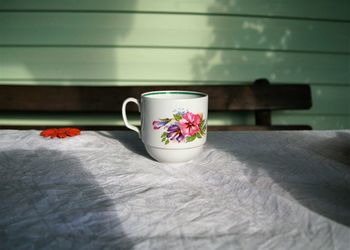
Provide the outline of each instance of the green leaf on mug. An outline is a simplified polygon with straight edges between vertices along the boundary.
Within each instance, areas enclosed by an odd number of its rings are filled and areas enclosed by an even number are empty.
[[[189,142],[191,142],[196,139],[197,135],[196,137],[196,134],[193,135],[189,137],[186,137],[186,141]]]
[[[180,121],[182,119],[182,115],[180,114],[174,114],[173,116],[176,121]]]
[[[165,141],[165,145],[169,144],[169,140],[168,139]]]
[[[200,123],[199,128],[200,126],[200,134],[203,135],[204,135],[206,130],[206,126],[205,119],[203,119]]]
[[[162,141],[163,143],[166,139],[164,136],[162,139]]]
[[[200,123],[199,127],[202,129],[206,128],[205,127],[205,119],[204,119],[200,121]]]
[[[202,133],[198,132],[195,134],[197,138],[202,138],[201,134]]]
[[[163,132],[161,136],[161,138],[166,138],[167,134],[166,132]]]

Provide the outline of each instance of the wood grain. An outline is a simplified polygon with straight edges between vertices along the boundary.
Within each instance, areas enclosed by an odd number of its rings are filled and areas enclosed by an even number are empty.
[[[142,93],[157,90],[189,90],[209,93],[209,111],[255,111],[256,129],[260,130],[275,129],[303,129],[310,128],[310,126],[281,126],[274,128],[271,125],[271,110],[300,109],[308,109],[312,106],[310,87],[307,85],[270,85],[267,79],[257,79],[253,85],[219,86],[160,86],[124,87],[91,87],[37,86],[33,87],[25,86],[0,86],[0,112],[41,112],[78,114],[85,113],[98,113],[102,116],[107,115],[113,112],[121,112],[122,102],[129,97],[140,97]],[[216,127],[211,128],[217,130],[222,130],[226,127],[226,130],[252,130],[254,126],[243,127],[231,126],[226,126]],[[109,128],[104,126],[88,126],[88,128],[103,129]],[[137,112],[137,107],[134,105],[129,107],[129,111]],[[111,129],[118,129],[114,125]]]
[[[279,85],[257,86],[253,85],[219,86],[151,86],[129,87],[80,87],[76,86],[72,87],[64,86],[22,86],[4,85],[0,86],[0,111],[37,111],[76,112],[120,112],[123,101],[128,97],[134,97],[139,98],[142,93],[157,90],[190,90],[204,92],[209,94],[209,110],[214,111],[228,111],[259,110],[306,109],[311,108],[311,94],[309,85],[299,85]],[[137,106],[130,106],[130,111],[137,111]]]

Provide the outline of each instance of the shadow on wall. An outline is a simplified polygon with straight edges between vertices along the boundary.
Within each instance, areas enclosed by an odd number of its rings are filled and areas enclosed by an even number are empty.
[[[272,81],[279,80],[279,78],[292,77],[296,74],[300,75],[304,73],[302,68],[296,65],[289,69],[283,69],[283,73],[278,67],[279,64],[285,61],[284,57],[273,51],[276,49],[288,50],[292,39],[293,30],[285,23],[281,23],[276,27],[276,20],[267,18],[221,16],[213,15],[208,17],[208,26],[212,28],[212,43],[211,47],[216,48],[208,50],[203,54],[192,59],[192,71],[195,79],[203,80],[208,79],[224,79],[228,82],[242,82],[242,78],[246,79],[249,75],[249,81],[253,81],[258,78],[267,78]],[[240,0],[232,1],[222,0],[218,0],[208,8],[208,13],[234,13],[241,10]]]
[[[266,17],[230,15],[208,15],[207,24],[212,30],[212,36],[211,49],[206,50],[192,59],[192,70],[193,78],[204,81],[209,80],[217,82],[223,81],[223,84],[242,83],[252,84],[257,79],[265,78],[274,83],[293,82],[309,82],[312,77],[305,67],[303,69],[303,62],[296,63],[294,55],[298,55],[298,53],[286,53],[282,51],[291,51],[299,49],[312,50],[304,37],[303,37],[305,30],[299,26],[308,24],[307,21],[278,19]],[[243,8],[247,6],[242,0],[216,0],[208,9],[208,13],[246,13]],[[287,117],[283,113],[279,113],[279,119],[278,124],[299,124],[292,119],[299,119],[294,117]],[[251,112],[243,119],[244,124],[254,124],[254,116]],[[242,113],[229,116],[233,124],[237,124],[237,117],[243,117]],[[264,10],[271,9],[271,13],[276,10],[272,6],[264,5]],[[301,119],[307,120],[299,123],[311,123],[308,117],[304,115]],[[279,3],[275,3],[283,7],[287,7],[287,3]]]
[[[58,249],[76,249],[80,248],[97,249],[105,248],[126,249],[131,249],[133,245],[123,232],[116,210],[115,205],[94,178],[82,165],[79,159],[68,153],[50,150],[19,150],[17,151],[1,151],[0,156],[0,198],[1,202],[0,207],[2,215],[0,219],[0,245],[6,249],[18,248],[23,249],[33,248]]]
[[[280,195],[285,198],[294,200],[303,206],[319,214],[344,225],[350,226],[350,199],[348,198],[350,191],[350,137],[349,133],[339,132],[320,137],[317,133],[299,133],[291,132],[278,135],[278,132],[265,134],[245,133],[242,140],[239,133],[235,135],[229,145],[225,145],[222,141],[209,140],[210,145],[222,151],[229,153],[245,166],[235,170],[241,172],[248,181],[251,186],[260,190],[266,189],[268,193]]]
[[[18,41],[18,44],[8,44],[4,54],[2,56],[6,65],[0,72],[3,78],[14,77],[14,72],[18,75],[18,79],[13,80],[20,81],[29,79],[38,84],[46,85],[52,83],[68,85],[73,83],[84,84],[98,80],[104,81],[110,81],[117,78],[118,65],[115,65],[117,54],[114,49],[120,40],[128,34],[132,27],[133,21],[133,15],[127,14],[122,14],[116,15],[112,12],[87,11],[81,10],[55,11],[55,9],[49,12],[41,11],[9,12],[4,18],[10,28],[12,23],[19,23],[18,29],[11,30],[7,30],[12,42],[17,33],[22,33],[21,37],[25,36],[27,41]],[[133,9],[137,0],[123,1],[123,7],[129,9]],[[98,69],[90,67],[91,65],[98,65]],[[92,64],[88,62],[95,61]],[[28,32],[24,36],[23,33]]]

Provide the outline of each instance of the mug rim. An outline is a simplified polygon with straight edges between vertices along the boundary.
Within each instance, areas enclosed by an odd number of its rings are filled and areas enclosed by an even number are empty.
[[[201,98],[209,96],[208,95],[208,94],[203,92],[187,90],[157,90],[155,91],[151,91],[143,93],[141,95],[142,98],[152,98],[152,96],[157,95],[169,95],[176,94],[191,95],[195,95],[195,97],[190,98],[186,98],[186,100],[192,100]],[[171,99],[174,100],[182,100],[185,98],[179,98],[177,99]]]

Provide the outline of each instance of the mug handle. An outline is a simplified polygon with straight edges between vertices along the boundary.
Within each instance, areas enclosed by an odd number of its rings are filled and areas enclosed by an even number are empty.
[[[126,107],[129,102],[133,102],[133,103],[137,104],[139,112],[140,112],[140,105],[139,101],[135,98],[129,97],[131,98],[127,98],[123,103],[122,108],[122,115],[125,126],[130,129],[134,131],[138,134],[139,137],[141,137],[140,134],[140,129],[137,127],[133,125],[129,124],[126,113]]]

